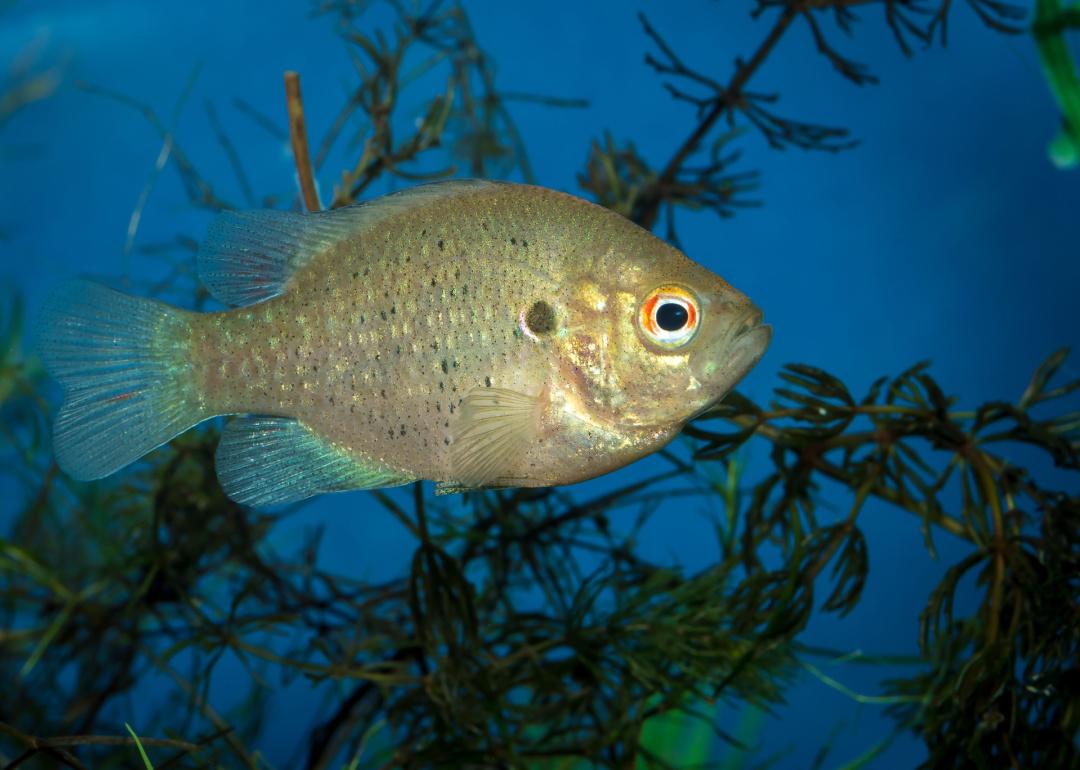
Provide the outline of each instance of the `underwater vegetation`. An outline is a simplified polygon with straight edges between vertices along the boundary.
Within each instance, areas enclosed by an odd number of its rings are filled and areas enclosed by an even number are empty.
[[[1062,3],[1057,0],[1037,0],[1032,28],[1047,81],[1062,113],[1062,126],[1060,132],[1051,143],[1048,149],[1051,160],[1060,168],[1073,168],[1080,164],[1080,74],[1070,52],[1065,34],[1072,29],[1080,30],[1080,6],[1076,3]]]
[[[36,101],[46,98],[54,92],[60,82],[62,69],[60,65],[42,66],[40,59],[42,38],[30,42],[19,52],[0,82],[0,129],[14,115],[22,109]],[[0,15],[4,8],[0,5]]]
[[[0,538],[0,767],[307,768],[630,768],[783,766],[783,758],[754,741],[758,722],[805,670],[843,692],[822,666],[845,656],[874,668],[897,661],[805,645],[800,635],[817,614],[844,616],[859,606],[871,568],[863,517],[870,500],[885,500],[921,534],[930,555],[943,536],[965,543],[918,617],[920,653],[875,696],[849,695],[883,705],[899,733],[915,735],[925,744],[927,768],[1077,768],[1080,714],[1080,418],[1065,349],[1050,354],[1019,393],[963,410],[922,361],[856,392],[831,372],[800,362],[785,366],[767,404],[736,391],[688,424],[655,471],[595,496],[560,487],[495,489],[440,497],[418,482],[405,495],[378,490],[355,494],[358,507],[376,502],[415,539],[411,560],[387,580],[366,581],[320,564],[320,531],[287,550],[271,536],[297,510],[255,511],[226,497],[213,470],[221,426],[206,422],[117,475],[91,484],[73,481],[54,462],[49,436],[56,409],[38,356],[23,347],[24,312],[11,293],[0,307],[0,470],[18,491],[9,529]],[[305,208],[336,208],[372,196],[376,183],[391,176],[406,184],[452,176],[534,178],[526,149],[505,105],[515,97],[573,109],[573,100],[499,91],[494,69],[461,4],[324,0],[318,11],[336,17],[356,67],[356,83],[322,140],[309,146],[298,80],[288,75],[283,105],[236,105],[269,132],[291,140]],[[755,75],[793,28],[804,28],[839,75],[859,84],[874,80],[867,67],[840,54],[824,16],[849,33],[863,9],[880,10],[905,54],[943,39],[951,5],[887,0],[759,0],[752,9],[763,28],[728,72],[699,71],[643,16],[648,61],[675,99],[694,107],[663,163],[654,166],[629,142],[607,135],[593,143],[579,181],[586,196],[675,241],[681,211],[707,209],[727,218],[750,204],[759,182],[734,149],[742,132],[757,131],[773,146],[840,152],[854,143],[846,129],[786,117],[776,96],[755,91]],[[655,561],[643,553],[640,533],[672,499],[701,502],[720,551],[714,563],[694,572]],[[321,688],[327,708],[309,718],[306,746],[289,764],[272,765],[263,751],[270,725],[266,692],[299,681]],[[132,108],[161,135],[161,164],[179,173],[192,205],[215,212],[235,208],[196,168],[167,120],[129,96],[86,84],[84,89]],[[173,275],[147,292],[205,310],[207,293],[192,281],[194,252],[182,244]],[[1024,10],[997,0],[969,0],[986,25],[1003,34],[1024,32]],[[241,708],[216,709],[222,668],[237,664],[248,674]],[[353,159],[323,202],[312,176],[343,144]],[[207,111],[247,200],[264,200],[246,179],[237,148]],[[433,93],[420,120],[403,113],[402,93]],[[887,738],[842,767],[872,767]],[[158,696],[122,724],[141,687]],[[734,727],[716,720],[724,705],[742,710]],[[819,768],[841,763],[824,739]],[[289,115],[288,132],[266,112]],[[1052,462],[1054,475],[1030,470]]]

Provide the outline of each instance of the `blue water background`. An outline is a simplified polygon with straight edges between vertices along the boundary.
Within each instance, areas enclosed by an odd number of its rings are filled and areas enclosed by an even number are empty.
[[[957,7],[950,24],[950,45],[902,57],[875,7],[864,13],[854,41],[836,40],[845,52],[870,64],[882,84],[860,88],[842,80],[816,52],[807,29],[794,29],[752,83],[756,91],[780,91],[782,115],[849,127],[862,142],[856,150],[839,154],[771,151],[752,133],[740,140],[745,166],[763,171],[762,206],[724,222],[709,214],[680,214],[679,233],[684,250],[754,298],[776,329],[769,354],[742,386],[747,395],[765,401],[783,362],[814,363],[840,376],[859,394],[876,378],[930,357],[937,380],[968,407],[987,399],[1016,399],[1035,365],[1056,347],[1079,344],[1080,174],[1056,171],[1044,151],[1059,122],[1029,39],[1002,37],[983,28],[967,7]],[[296,194],[288,144],[263,133],[230,105],[238,96],[284,124],[281,75],[286,68],[300,71],[312,141],[322,138],[355,78],[330,18],[310,19],[305,3],[40,0],[18,4],[0,22],[0,65],[41,34],[47,58],[64,63],[64,84],[54,97],[25,109],[0,134],[0,277],[16,284],[33,312],[57,280],[78,274],[121,275],[128,219],[152,172],[162,140],[137,113],[73,87],[82,79],[149,103],[167,122],[196,65],[195,87],[174,128],[178,143],[222,197],[243,204],[243,194],[209,125],[203,103],[212,101],[258,192]],[[640,7],[689,63],[721,78],[764,37],[768,22],[751,22],[748,2],[543,2],[466,2],[478,39],[496,61],[501,89],[589,99],[588,110],[558,110],[524,103],[511,106],[540,184],[575,192],[589,141],[609,128],[617,139],[631,138],[650,161],[661,165],[690,129],[691,107],[673,102],[641,58],[649,46],[634,15]],[[965,547],[939,534],[940,562],[928,557],[917,526],[906,513],[872,502],[860,519],[868,538],[871,572],[863,604],[847,619],[817,616],[802,641],[845,650],[910,654],[916,650],[917,615],[945,568]],[[780,767],[808,767],[837,724],[844,726],[825,768],[855,757],[891,731],[878,706],[862,706],[806,675],[758,738],[762,754],[781,753]],[[271,540],[285,550],[319,524],[327,529],[322,563],[353,576],[379,579],[402,573],[413,544],[384,511],[360,493],[319,499],[277,529]],[[716,558],[716,547],[698,510],[671,505],[647,532],[645,552],[699,569]],[[136,245],[202,235],[210,215],[192,209],[171,167],[156,182],[140,223]],[[301,681],[281,690],[261,750],[275,765],[286,767],[306,724],[292,715],[318,713],[324,701]],[[871,766],[910,768],[925,754],[920,744],[903,735]],[[879,671],[847,666],[828,669],[856,691],[876,694]],[[233,666],[210,694],[220,711],[235,703],[243,671]],[[584,486],[582,496],[626,482],[643,471],[639,465]],[[159,277],[163,268],[136,253],[130,256],[131,276]],[[318,176],[325,197],[348,156],[339,153]],[[116,721],[137,721],[153,694],[143,689]],[[829,489],[824,504],[842,511],[850,499]],[[749,450],[750,465],[765,459],[762,445]],[[412,95],[417,115],[429,93]],[[729,730],[738,715],[724,711]]]

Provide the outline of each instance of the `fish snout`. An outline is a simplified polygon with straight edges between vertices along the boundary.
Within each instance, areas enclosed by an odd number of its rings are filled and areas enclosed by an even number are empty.
[[[748,310],[738,317],[734,326],[736,338],[753,331],[759,327],[766,326],[763,322],[763,311],[751,304]]]
[[[771,339],[772,327],[764,322],[762,310],[748,302],[730,315],[731,320],[716,330],[712,338],[691,355],[690,365],[693,375],[703,386],[720,391],[715,398],[719,398],[737,384],[762,357]]]

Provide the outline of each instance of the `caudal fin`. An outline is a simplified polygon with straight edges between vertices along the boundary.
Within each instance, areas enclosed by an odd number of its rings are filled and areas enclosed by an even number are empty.
[[[54,423],[54,454],[61,469],[78,480],[97,479],[114,473],[207,417],[194,381],[190,352],[190,324],[185,312],[156,301],[129,296],[89,281],[75,281],[61,287],[47,302],[40,317],[39,348],[47,370],[62,386],[66,396]]]

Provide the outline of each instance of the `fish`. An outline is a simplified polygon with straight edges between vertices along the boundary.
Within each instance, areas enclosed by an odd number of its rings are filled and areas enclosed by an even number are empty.
[[[39,348],[45,367],[65,392],[53,429],[53,451],[59,467],[77,481],[105,478],[207,419],[228,414],[214,460],[223,491],[237,503],[256,508],[292,503],[325,493],[388,487],[420,480],[436,482],[438,491],[567,485],[606,474],[662,448],[694,417],[719,402],[763,356],[773,333],[760,310],[745,295],[668,243],[613,211],[563,192],[531,185],[481,180],[455,180],[422,185],[362,203],[317,213],[264,210],[219,213],[196,255],[200,281],[227,310],[200,314],[81,279],[64,284],[47,300],[39,321]]]

